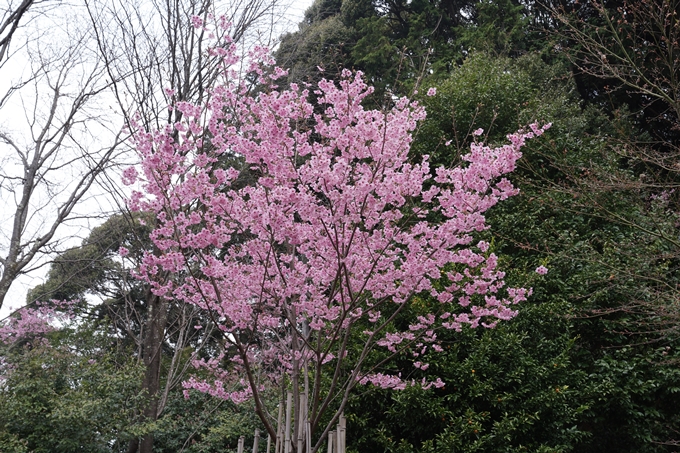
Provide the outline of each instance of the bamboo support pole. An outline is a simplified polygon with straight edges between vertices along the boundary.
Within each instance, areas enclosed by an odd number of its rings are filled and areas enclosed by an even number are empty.
[[[327,453],[335,453],[334,450],[334,441],[336,437],[336,432],[334,431],[329,431],[328,436],[328,448]]]
[[[256,428],[254,434],[253,446],[252,453],[258,453],[259,443],[259,439],[260,433],[259,429]]]
[[[286,414],[285,440],[284,453],[291,453],[291,418],[292,402],[293,394],[289,391],[287,395]]]

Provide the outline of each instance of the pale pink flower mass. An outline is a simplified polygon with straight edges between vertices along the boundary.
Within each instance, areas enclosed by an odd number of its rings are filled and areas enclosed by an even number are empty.
[[[283,70],[266,73],[258,62],[271,63],[264,51],[256,51],[248,67],[260,78],[256,97],[246,81],[226,72],[207,105],[177,104],[184,114],[182,122],[157,131],[135,130],[135,145],[141,157],[145,192],[130,199],[132,209],[154,212],[158,220],[151,237],[157,250],[146,254],[136,274],[151,285],[155,294],[193,304],[213,313],[230,351],[236,351],[227,373],[220,360],[199,364],[215,376],[213,381],[190,380],[184,385],[226,399],[260,398],[255,376],[279,383],[282,375],[299,376],[305,363],[315,368],[315,379],[334,375],[336,369],[351,370],[339,377],[347,388],[367,383],[399,390],[407,385],[444,386],[440,379],[409,383],[400,376],[368,365],[368,353],[377,347],[394,354],[411,349],[413,357],[442,351],[436,332],[442,329],[460,330],[464,325],[490,327],[517,314],[512,307],[527,298],[529,290],[504,287],[504,272],[497,270],[497,259],[485,242],[472,242],[477,232],[487,229],[483,212],[518,191],[503,176],[514,169],[527,134],[519,132],[508,137],[511,143],[493,148],[480,143],[473,144],[461,167],[431,169],[427,155],[414,162],[408,156],[414,132],[426,113],[422,106],[403,97],[390,110],[367,110],[361,102],[373,92],[360,74],[345,69],[339,82],[322,79],[314,89],[319,107],[316,112],[308,90],[293,84],[288,90],[274,88],[272,80],[285,74]],[[406,329],[396,328],[390,316],[408,306],[415,297],[429,294],[431,302]],[[345,336],[361,342],[367,353],[358,356],[346,348]],[[225,60],[236,61],[235,49],[229,48]],[[241,171],[223,165],[239,159]],[[538,135],[547,128],[535,126],[529,134]],[[321,401],[332,401],[335,395],[321,393]],[[435,213],[440,221],[428,222],[429,213]],[[417,361],[420,371],[429,365]]]
[[[137,179],[138,175],[137,170],[135,167],[127,167],[123,172],[123,181],[124,185],[131,185],[135,183]]]
[[[535,272],[539,274],[540,275],[545,275],[548,273],[548,269],[544,266],[542,265],[537,268],[536,268]]]

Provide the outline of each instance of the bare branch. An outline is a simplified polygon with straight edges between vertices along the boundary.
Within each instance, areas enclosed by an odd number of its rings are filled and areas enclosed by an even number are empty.
[[[10,4],[8,10],[4,15],[2,23],[0,23],[0,61],[1,63],[8,51],[12,39],[20,24],[22,17],[26,14],[29,9],[35,2],[35,0],[23,0],[14,10]]]

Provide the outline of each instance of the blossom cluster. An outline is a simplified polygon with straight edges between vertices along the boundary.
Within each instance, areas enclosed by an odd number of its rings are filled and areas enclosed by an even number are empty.
[[[48,304],[37,301],[14,312],[4,320],[0,320],[0,345],[10,350],[18,345],[30,347],[43,346],[49,346],[47,335],[75,318],[73,307],[77,301],[63,301],[51,300]],[[15,369],[15,365],[7,357],[0,354],[0,382],[4,381]]]
[[[351,360],[348,383],[371,383],[388,388],[404,388],[401,378],[371,368],[365,358],[374,347],[395,353],[408,347],[415,358],[440,349],[436,335],[439,329],[460,330],[463,325],[490,327],[517,314],[513,307],[530,293],[522,288],[505,288],[504,273],[497,269],[497,258],[485,242],[473,245],[475,233],[487,229],[484,213],[498,202],[518,193],[504,175],[513,171],[526,139],[541,135],[548,125],[508,135],[509,143],[495,148],[474,142],[461,167],[431,169],[426,155],[416,163],[407,156],[419,121],[426,117],[424,108],[406,98],[397,99],[389,111],[365,109],[362,102],[372,91],[360,74],[345,70],[339,83],[323,79],[313,88],[318,105],[310,103],[310,88],[291,84],[289,89],[278,89],[273,83],[286,72],[278,69],[268,73],[255,63],[250,65],[261,83],[256,95],[246,81],[227,73],[222,84],[213,90],[207,105],[176,104],[184,119],[159,131],[136,130],[135,145],[142,158],[141,171],[125,171],[126,182],[142,179],[145,193],[134,193],[130,206],[155,213],[159,222],[151,237],[157,250],[147,253],[136,275],[150,284],[156,295],[191,303],[211,312],[238,359],[230,361],[229,369],[251,376],[255,368],[274,376],[299,374],[302,364],[312,363],[320,374],[326,366],[332,372]],[[437,306],[400,331],[392,321],[418,295],[427,293],[435,297]],[[225,391],[223,377],[211,383],[191,382],[188,386],[230,399],[242,399],[246,393]],[[365,346],[359,355],[347,351],[347,338],[356,338]],[[215,374],[224,377],[220,362],[211,364]],[[253,379],[240,383],[257,392]],[[428,365],[419,361],[416,367],[425,371]],[[439,380],[421,385],[444,385]],[[266,53],[257,51],[255,60]]]
[[[44,341],[44,335],[55,330],[55,325],[66,323],[74,317],[72,308],[76,301],[61,301],[53,300],[48,303],[34,302],[32,305],[24,307],[17,311],[0,323],[0,343],[6,344],[10,344],[23,339],[35,339],[38,341]]]

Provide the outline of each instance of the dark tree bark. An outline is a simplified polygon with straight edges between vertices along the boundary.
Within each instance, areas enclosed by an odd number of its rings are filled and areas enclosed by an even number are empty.
[[[159,406],[161,375],[161,368],[162,350],[168,318],[168,304],[167,299],[153,295],[149,290],[147,330],[144,341],[143,360],[146,370],[143,387],[150,399],[144,413],[145,419],[155,421],[159,415]],[[150,433],[143,437],[139,446],[139,453],[152,453],[154,435]]]
[[[0,24],[0,62],[2,62],[8,52],[11,41],[23,17],[35,2],[35,0],[22,0],[20,4],[13,8],[12,5],[8,5],[8,8],[4,15]]]

